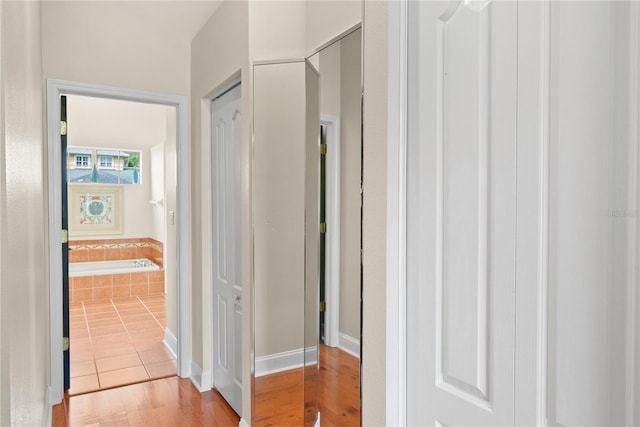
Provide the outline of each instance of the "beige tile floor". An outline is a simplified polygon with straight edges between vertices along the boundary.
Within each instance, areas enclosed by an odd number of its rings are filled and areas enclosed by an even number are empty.
[[[176,359],[163,343],[166,314],[165,300],[163,295],[153,295],[74,304],[70,306],[70,338],[71,382],[70,395],[78,394],[176,375]]]

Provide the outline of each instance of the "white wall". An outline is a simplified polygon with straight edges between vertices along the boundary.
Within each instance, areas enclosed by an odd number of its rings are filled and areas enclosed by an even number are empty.
[[[319,57],[319,70],[321,74],[321,93],[320,102],[321,114],[326,114],[340,117],[341,72],[340,64],[341,56],[341,43],[339,41],[324,49],[314,56]]]
[[[362,21],[362,2],[357,0],[337,1],[330,0],[308,1],[265,0],[254,0],[249,3],[249,45],[251,61],[255,61],[300,58],[304,58],[329,41]]]
[[[0,2],[0,77],[0,215],[0,303],[0,425],[44,425],[49,415],[47,388],[49,382],[48,295],[46,260],[48,256],[45,238],[46,233],[44,159],[45,146],[43,134],[43,97],[41,81],[40,6],[39,2]]]
[[[68,146],[129,149],[141,151],[140,185],[122,185],[123,219],[123,233],[116,235],[94,236],[83,236],[79,234],[70,234],[73,239],[94,239],[160,237],[161,242],[164,234],[163,224],[155,224],[154,215],[160,209],[148,203],[152,199],[151,186],[150,148],[155,145],[164,143],[168,138],[166,124],[167,113],[175,115],[175,107],[71,95],[67,95]],[[74,211],[69,210],[70,222]]]
[[[211,229],[211,216],[210,207],[211,199],[210,176],[211,153],[210,146],[210,100],[229,84],[230,80],[241,79],[242,148],[241,189],[242,303],[243,307],[242,340],[242,368],[243,376],[242,419],[251,420],[251,356],[247,349],[252,347],[251,330],[252,321],[251,298],[251,257],[252,249],[250,212],[251,136],[251,73],[249,65],[249,48],[248,3],[244,1],[224,1],[194,38],[191,45],[191,119],[192,193],[193,197],[192,224],[194,231],[192,238],[193,249],[192,312],[193,341],[192,358],[205,372],[211,372],[212,330],[210,259],[212,252],[210,237]]]
[[[280,59],[303,58],[307,52],[305,44],[305,24],[306,2],[302,1],[270,0],[258,0],[248,2],[249,20],[249,47],[251,60],[256,61]]]
[[[44,77],[185,95],[189,92],[189,76],[190,42],[193,36],[217,5],[215,1],[46,1],[42,5],[43,53],[43,65]]]
[[[149,150],[149,156],[146,160],[146,167],[150,169],[150,183],[149,202],[162,202],[162,206],[156,205],[150,205],[151,209],[151,227],[152,233],[148,236],[160,242],[166,242],[165,231],[165,210],[164,206],[165,192],[165,183],[164,170],[165,166],[164,143],[160,143],[153,146]],[[125,208],[125,215],[128,213]]]
[[[387,196],[386,182],[387,168],[387,85],[388,67],[387,58],[388,36],[388,3],[378,1],[366,1],[364,5],[364,98],[363,115],[364,161],[363,198],[363,319],[362,376],[362,425],[371,426],[385,425],[386,390],[385,386],[386,340],[386,210]]]
[[[307,52],[313,51],[355,25],[362,22],[362,12],[363,2],[355,0],[321,0],[319,1],[310,1],[306,2],[306,19],[305,26],[306,48]]]

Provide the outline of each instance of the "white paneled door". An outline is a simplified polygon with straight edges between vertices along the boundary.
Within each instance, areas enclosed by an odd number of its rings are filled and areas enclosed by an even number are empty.
[[[421,141],[408,147],[409,207],[408,228],[420,231],[408,233],[409,253],[408,291],[409,337],[408,366],[408,425],[506,425],[513,421],[513,392],[515,217],[515,186],[517,39],[517,3],[412,2],[408,16],[420,27],[419,37],[410,40],[409,53],[416,90],[410,90],[410,137]]]
[[[413,426],[483,426],[516,425],[582,426],[640,425],[640,301],[639,216],[640,4],[633,1],[564,1],[532,2],[468,0],[408,2],[407,224],[406,423]]]
[[[238,414],[242,414],[242,366],[241,359],[242,355],[241,336],[242,325],[240,235],[240,182],[241,124],[240,101],[241,87],[238,85],[212,101],[212,174],[212,241],[213,313],[214,319],[213,380],[214,386]]]

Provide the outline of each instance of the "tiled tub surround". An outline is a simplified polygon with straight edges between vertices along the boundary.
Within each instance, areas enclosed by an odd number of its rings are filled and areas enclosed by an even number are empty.
[[[159,266],[163,267],[163,243],[150,238],[137,238],[135,239],[119,239],[97,240],[75,240],[69,242],[69,262],[105,261],[110,260],[137,259],[144,258],[150,259]]]
[[[115,274],[88,276],[71,277],[69,280],[69,287],[70,303],[74,303],[103,301],[107,301],[113,298],[122,298],[138,296],[156,295],[160,295],[164,293],[164,270],[156,270],[158,271]]]
[[[157,271],[70,277],[69,282],[69,296],[71,304],[84,302],[107,301],[112,298],[125,298],[129,297],[164,294],[164,269]],[[140,239],[119,239],[70,241],[69,262],[103,261],[148,258],[162,268],[162,243],[150,238],[142,238]]]

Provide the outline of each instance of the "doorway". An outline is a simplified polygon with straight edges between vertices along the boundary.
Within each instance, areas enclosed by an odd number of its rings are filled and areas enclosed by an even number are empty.
[[[241,86],[238,82],[211,101],[211,205],[212,221],[211,231],[212,253],[211,271],[212,283],[212,311],[214,320],[213,331],[213,385],[238,414],[242,414],[242,316],[241,227],[240,223],[241,211],[241,140],[242,136],[241,111]]]
[[[175,107],[68,94],[60,98],[65,101],[67,147],[62,162],[63,176],[62,186],[63,194],[69,189],[69,221],[69,263],[70,277],[68,285],[69,325],[70,363],[64,377],[70,377],[69,395],[73,395],[176,374],[175,346],[170,345],[176,332],[175,288],[175,225],[171,221],[171,213],[175,211]]]
[[[326,210],[326,198],[327,194],[326,181],[326,170],[327,138],[326,136],[327,126],[321,122],[320,129],[320,191],[319,195],[320,223],[320,235],[319,244],[320,248],[319,265],[319,335],[319,343],[324,345],[326,340],[325,327],[325,316],[327,307],[326,300],[326,232],[327,225]]]
[[[321,222],[325,224],[325,229],[320,238],[320,263],[320,342],[331,347],[337,347],[339,343],[340,284],[341,252],[341,182],[340,177],[341,159],[340,118],[334,115],[322,114],[320,122],[321,126],[320,142],[326,146],[321,151],[320,180],[321,178],[320,207]]]
[[[125,100],[141,103],[166,105],[175,108],[175,133],[176,194],[175,209],[169,219],[175,222],[176,240],[174,259],[176,284],[175,304],[171,304],[175,311],[176,323],[176,332],[174,337],[164,337],[175,350],[177,358],[177,374],[184,377],[189,375],[190,341],[187,276],[190,247],[190,237],[188,231],[189,205],[188,144],[187,135],[188,131],[187,98],[180,96],[55,80],[47,80],[48,160],[49,196],[50,288],[51,384],[49,400],[51,404],[59,403],[63,396],[64,386],[62,309],[62,258],[60,246],[63,239],[61,235],[61,167],[62,163],[60,143],[60,107],[59,100],[62,95],[77,95],[115,100]]]

